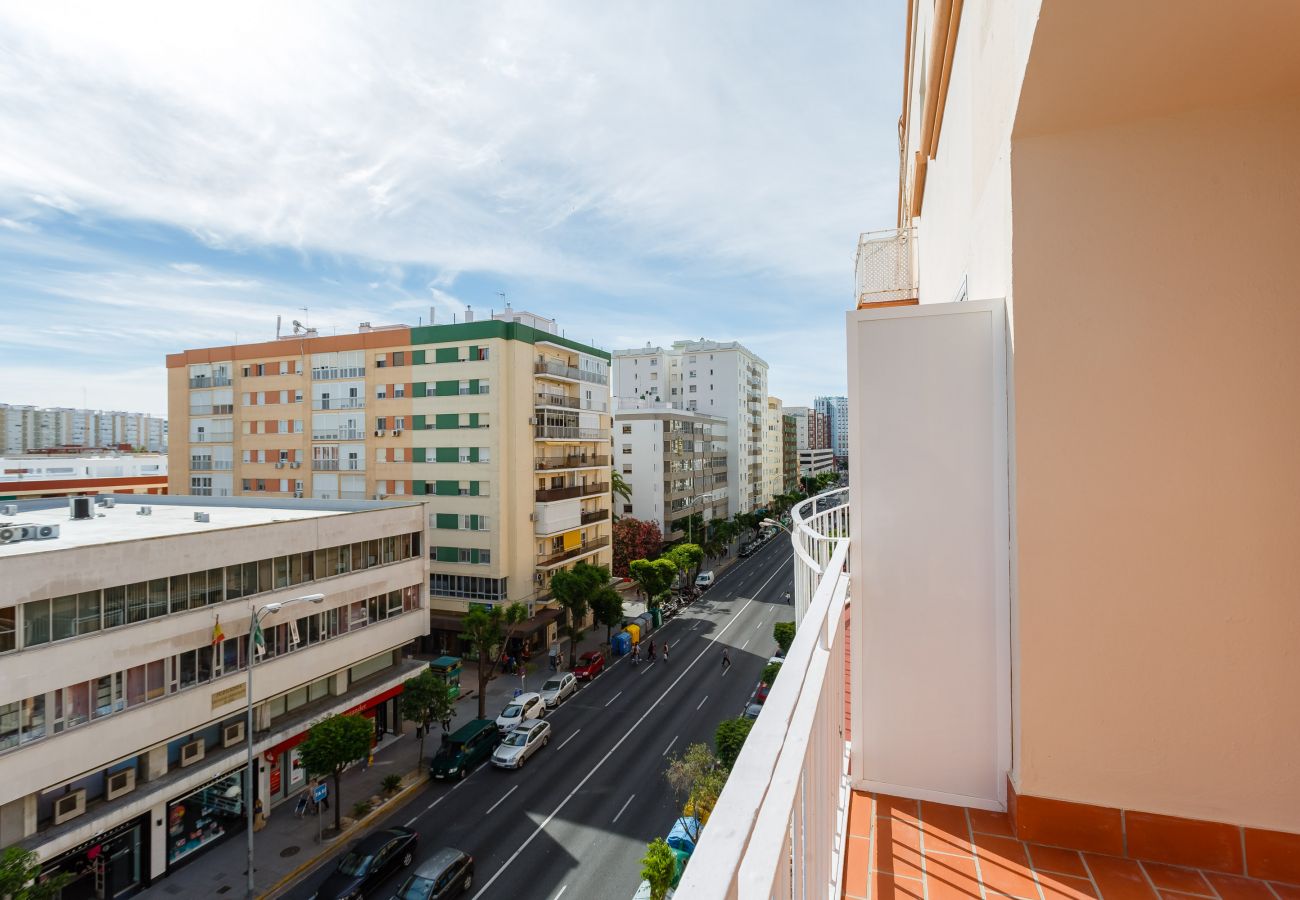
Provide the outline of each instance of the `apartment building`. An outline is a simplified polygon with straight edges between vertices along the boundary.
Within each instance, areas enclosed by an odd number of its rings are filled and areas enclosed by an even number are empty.
[[[820,448],[816,449],[802,449],[798,451],[798,465],[800,475],[805,478],[812,477],[822,473],[835,471],[835,461],[833,453],[829,448]]]
[[[783,412],[781,417],[782,425],[782,480],[783,492],[789,492],[794,490],[799,486],[798,463],[797,426],[795,417]]]
[[[102,456],[28,455],[0,458],[0,501],[76,495],[88,495],[114,493],[139,494],[167,494],[167,457],[158,453]]]
[[[260,619],[265,651],[254,648],[254,795],[269,809],[300,792],[306,783],[296,748],[312,723],[330,714],[352,712],[374,719],[376,742],[401,731],[398,694],[419,664],[403,660],[402,648],[428,629],[426,519],[423,504],[362,501],[115,495],[20,502],[0,510],[11,538],[0,546],[6,589],[0,612],[0,846],[18,845],[40,853],[45,870],[74,876],[63,896],[128,896],[245,828],[250,609],[273,608]]]
[[[775,397],[767,397],[764,409],[763,430],[763,472],[764,476],[763,501],[765,507],[773,497],[784,492],[784,437],[781,401]]]
[[[720,417],[727,421],[729,508],[733,514],[761,508],[766,502],[763,468],[765,399],[767,383],[767,363],[737,342],[699,341],[677,341],[668,349],[648,345],[644,348],[615,351],[612,361],[615,397],[619,400],[640,400],[671,403],[682,409]]]
[[[166,419],[141,413],[64,408],[49,408],[0,404],[0,439],[4,440],[0,453],[21,454],[31,451],[55,448],[81,447],[90,448],[123,448],[159,452],[166,452],[168,433]]]
[[[878,123],[901,147],[897,226],[860,237],[854,310],[847,315],[850,488],[796,509],[796,611],[805,618],[687,869],[676,897],[767,896],[808,884],[807,895],[858,898],[1019,896],[1159,900],[1175,890],[1216,897],[1291,897],[1300,889],[1300,710],[1293,695],[1300,680],[1300,593],[1296,385],[1300,383],[1300,258],[1292,248],[1300,188],[1286,151],[1300,139],[1300,10],[1292,4],[974,3],[913,0],[908,5],[902,117]]]
[[[848,398],[843,396],[822,396],[814,399],[814,408],[820,417],[817,424],[819,439],[817,446],[830,448],[834,454],[837,465],[844,466],[848,455],[849,413]]]
[[[192,350],[168,357],[170,412],[179,432],[171,450],[170,487],[174,493],[315,498],[420,498],[430,516],[431,649],[460,651],[459,618],[471,603],[527,602],[533,615],[522,632],[549,641],[555,615],[542,615],[552,573],[580,561],[610,565],[610,457],[609,354],[561,336],[555,321],[509,308],[486,319],[420,327],[362,325],[357,333],[325,337],[307,333],[258,344]]]
[[[697,514],[703,523],[729,517],[729,478],[726,434],[727,422],[721,417],[683,410],[663,402],[628,400],[620,401],[614,417],[614,462],[631,489],[631,499],[622,503],[621,515],[660,523],[666,541],[701,537],[686,530]]]

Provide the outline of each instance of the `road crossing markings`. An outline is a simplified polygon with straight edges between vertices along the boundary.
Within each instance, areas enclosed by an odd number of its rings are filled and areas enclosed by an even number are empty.
[[[581,730],[580,728],[572,733],[562,744],[557,747],[557,752],[563,749],[570,741],[574,739]]]
[[[622,691],[619,691],[604,705],[606,708],[614,702],[621,695]]]
[[[645,720],[690,671],[712,648],[705,648],[685,666],[671,684],[667,686],[657,699],[646,708],[638,719],[619,739],[544,819],[508,858],[490,879],[485,882],[473,896],[473,900],[484,897],[492,886],[541,832],[547,828],[551,822],[567,804],[586,784],[612,755],[619,749]],[[716,637],[720,638],[753,601],[752,597],[718,632]],[[768,581],[775,576],[775,571]]]
[[[697,706],[697,711],[699,711],[707,700],[709,695],[705,695],[705,696],[700,702]]]
[[[680,736],[679,734],[672,739],[661,754],[661,756],[666,756],[671,748],[675,743]]]
[[[635,797],[636,793],[630,795],[611,821],[611,824],[616,823]]]
[[[518,789],[519,785],[516,785],[512,787],[495,803],[484,813],[485,818],[488,814],[489,815],[515,791]]]

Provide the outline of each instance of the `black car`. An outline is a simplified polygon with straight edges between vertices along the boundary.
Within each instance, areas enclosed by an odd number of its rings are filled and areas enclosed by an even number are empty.
[[[408,828],[395,826],[366,836],[353,845],[339,861],[336,869],[321,884],[314,896],[318,900],[361,900],[367,894],[372,892],[400,868],[409,866],[414,858],[418,837],[414,831]]]
[[[474,860],[470,855],[456,848],[446,847],[440,849],[427,859],[419,864],[397,891],[394,900],[443,900],[468,894],[472,885]]]

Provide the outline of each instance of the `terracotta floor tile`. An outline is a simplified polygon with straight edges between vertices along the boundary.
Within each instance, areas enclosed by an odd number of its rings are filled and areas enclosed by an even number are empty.
[[[1153,883],[1161,892],[1173,892],[1214,897],[1214,892],[1208,883],[1198,870],[1144,861],[1142,865]]]
[[[1274,891],[1281,900],[1300,900],[1300,886],[1290,885],[1277,882],[1270,882],[1271,886]]]
[[[1225,900],[1276,900],[1265,882],[1244,877],[1227,875],[1211,872],[1204,872],[1205,877],[1209,879],[1218,894]]]
[[[1084,854],[1084,859],[1102,895],[1105,900],[1158,900],[1156,893],[1151,887],[1140,866],[1136,861],[1092,854]]]
[[[897,877],[884,873],[876,873],[872,874],[871,897],[875,900],[925,900],[922,882],[916,879]]]
[[[975,832],[1008,836],[1013,836],[1010,820],[1007,814],[1002,812],[995,812],[973,809],[968,810],[972,828]]]
[[[969,826],[964,808],[922,801],[920,805],[926,852],[959,853],[972,854]]]
[[[1036,899],[1038,895],[1024,845],[1012,838],[977,833],[975,837],[982,881],[989,890],[1015,897]]]
[[[905,847],[919,854],[921,849],[920,834],[919,828],[914,824],[890,818],[877,818],[876,829],[878,847],[886,852],[892,847]]]
[[[926,857],[926,884],[928,900],[981,900],[981,890],[973,857],[953,856]]]
[[[1086,878],[1087,870],[1078,852],[1073,850],[1034,844],[1027,845],[1033,868],[1040,872],[1048,872]]]
[[[849,834],[864,837],[869,836],[869,830],[873,815],[873,801],[870,794],[854,791],[851,796],[849,815]]]
[[[1068,875],[1052,874],[1047,874],[1039,872],[1038,879],[1045,900],[1095,900],[1098,895],[1091,881],[1085,877],[1076,877]]]
[[[1158,892],[1161,900],[1199,900],[1200,895],[1188,894],[1174,891],[1160,890]]]
[[[1031,867],[1025,844],[1013,838],[1003,836],[983,834],[975,834],[974,842],[981,859],[987,857],[1000,858],[1026,868]]]
[[[873,871],[880,871],[897,875],[920,879],[923,873],[920,851],[902,844],[877,843]]]
[[[856,896],[866,897],[869,867],[870,845],[868,839],[850,836],[847,841],[847,847],[844,880],[844,891]]]
[[[914,825],[919,825],[919,805],[918,801],[885,794],[876,794],[876,814],[880,817],[892,817]]]

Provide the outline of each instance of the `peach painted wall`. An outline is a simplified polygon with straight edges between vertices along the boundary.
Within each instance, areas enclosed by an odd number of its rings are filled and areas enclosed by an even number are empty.
[[[1300,297],[1300,101],[1294,97],[1249,108],[1196,110],[1076,131],[1013,138],[1011,155],[1015,300],[1014,382],[1019,605],[1019,754],[1014,775],[1019,792],[1300,833]]]

